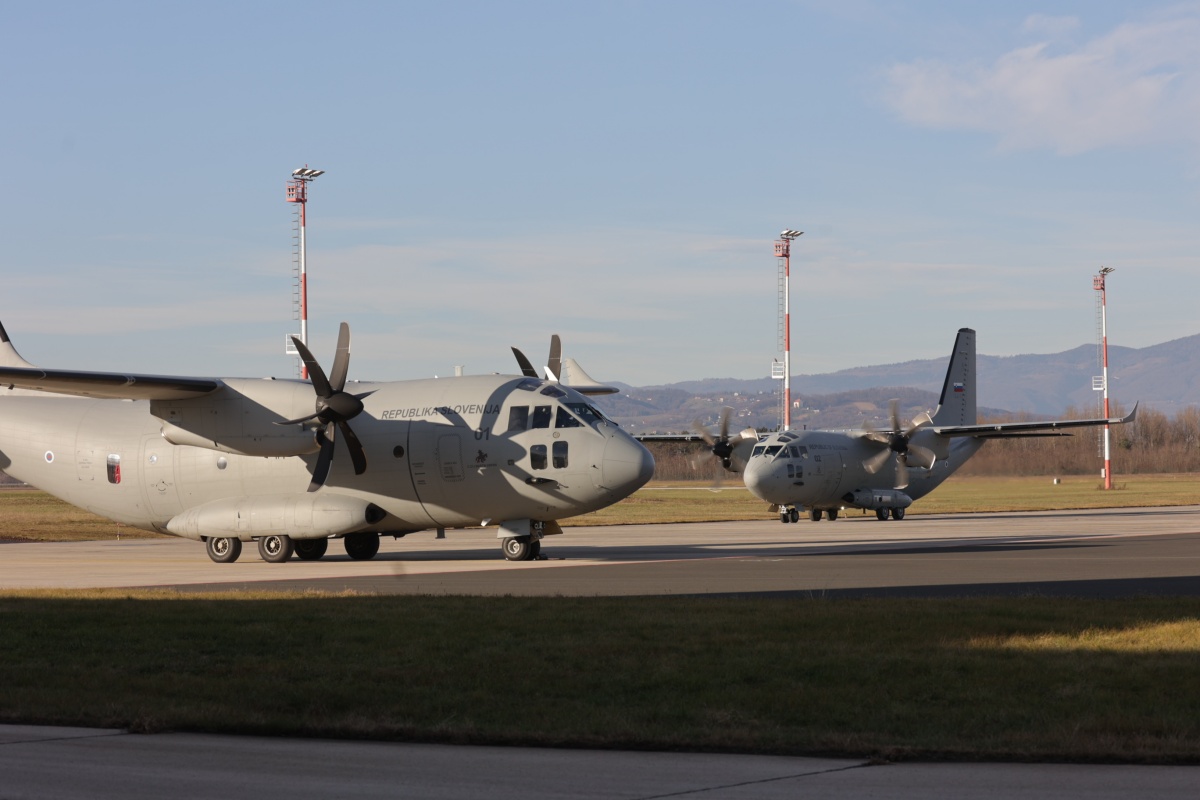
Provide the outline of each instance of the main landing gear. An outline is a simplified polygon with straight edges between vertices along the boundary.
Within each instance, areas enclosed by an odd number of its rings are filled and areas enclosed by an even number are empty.
[[[825,509],[809,508],[809,518],[815,522],[820,521],[823,517],[827,515],[829,520],[833,521],[837,519],[840,511],[838,508]],[[798,509],[794,507],[780,507],[779,513],[781,523],[795,523],[799,521],[800,513]]]
[[[889,518],[889,511],[892,519],[896,520],[900,520],[904,519],[906,509],[897,507],[892,509],[884,508],[876,509],[877,520],[884,521]]]
[[[536,560],[540,557],[541,541],[529,536],[505,537],[502,542],[502,550],[505,558],[510,561],[523,561]]]

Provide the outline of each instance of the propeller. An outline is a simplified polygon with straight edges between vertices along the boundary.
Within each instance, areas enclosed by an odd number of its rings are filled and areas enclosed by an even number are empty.
[[[862,462],[864,469],[873,474],[879,471],[895,453],[896,459],[896,489],[904,489],[908,484],[907,468],[911,466],[932,468],[936,460],[936,454],[930,449],[910,443],[912,436],[919,430],[932,424],[932,419],[927,412],[923,412],[915,418],[907,428],[901,429],[898,411],[898,401],[894,399],[890,403],[891,429],[886,431],[868,430],[864,438],[872,442],[886,446],[878,452]]]
[[[545,374],[545,379],[551,382],[559,382],[561,378],[562,361],[561,356],[561,340],[557,334],[552,334]],[[537,372],[523,352],[514,346],[511,348],[523,375],[527,377],[538,378]]]
[[[331,466],[335,448],[336,432],[340,430],[350,456],[356,476],[363,474],[368,466],[363,446],[349,425],[349,421],[362,412],[364,407],[362,400],[372,392],[354,395],[344,391],[348,371],[350,336],[349,326],[344,321],[340,327],[336,351],[331,376],[327,376],[308,348],[295,336],[291,337],[306,366],[316,395],[315,410],[312,415],[275,424],[284,425],[318,423],[317,433],[320,449],[308,491],[315,491],[324,484]]]
[[[723,468],[727,471],[740,472],[744,464],[735,453],[736,448],[743,442],[751,439],[758,441],[757,433],[752,428],[747,428],[731,437],[729,433],[729,422],[733,408],[726,406],[721,411],[719,433],[714,436],[698,419],[693,422],[693,429],[709,446],[714,456],[720,461]]]

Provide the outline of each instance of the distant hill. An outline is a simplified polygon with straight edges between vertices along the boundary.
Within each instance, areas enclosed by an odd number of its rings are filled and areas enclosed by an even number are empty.
[[[949,356],[942,358],[854,368],[826,374],[793,376],[793,399],[801,405],[793,411],[794,426],[816,428],[858,427],[865,421],[879,425],[887,424],[888,400],[898,397],[903,419],[936,406]],[[622,394],[599,398],[602,409],[632,432],[686,431],[695,418],[713,426],[725,404],[735,408],[733,427],[777,428],[781,415],[781,381],[766,378],[747,380],[716,378],[649,387],[621,386]],[[1059,417],[1070,407],[1085,413],[1097,412],[1101,393],[1092,389],[1092,378],[1101,374],[1097,345],[1087,345],[1050,355],[977,356],[977,380],[982,413],[1022,413],[1043,417]],[[1109,346],[1110,398],[1128,409],[1136,402],[1172,416],[1187,406],[1200,406],[1200,334],[1144,348]]]

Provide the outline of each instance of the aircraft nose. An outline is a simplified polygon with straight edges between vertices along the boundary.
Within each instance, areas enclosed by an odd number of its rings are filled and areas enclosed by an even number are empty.
[[[602,469],[604,488],[623,497],[631,494],[649,481],[654,474],[654,460],[649,451],[639,442],[623,432],[618,432],[608,440],[605,450]]]
[[[786,493],[787,482],[780,479],[770,460],[762,458],[751,458],[744,469],[743,476],[744,483],[753,495],[768,502],[777,503],[791,502]]]

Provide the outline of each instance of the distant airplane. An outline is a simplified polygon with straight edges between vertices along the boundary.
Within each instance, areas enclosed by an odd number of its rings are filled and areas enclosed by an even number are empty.
[[[768,503],[783,523],[796,522],[805,508],[813,521],[837,518],[840,510],[847,507],[874,510],[879,520],[904,518],[905,510],[916,500],[930,493],[975,454],[989,438],[1066,435],[1063,429],[1130,422],[1135,418],[1137,408],[1123,418],[980,424],[976,422],[975,331],[965,328],[959,330],[936,411],[921,414],[905,426],[899,420],[895,401],[891,406],[891,428],[841,431],[780,431],[760,440],[753,428],[729,436],[729,409],[724,409],[718,434],[710,433],[697,420],[696,429],[726,471],[742,471],[745,483],[752,494]]]
[[[0,469],[69,503],[128,525],[205,542],[213,562],[235,562],[245,542],[255,542],[264,561],[315,560],[326,554],[329,538],[341,538],[350,557],[369,560],[378,552],[380,534],[399,536],[422,530],[496,525],[504,556],[512,561],[538,558],[543,536],[563,533],[556,520],[604,508],[632,494],[653,476],[650,452],[607,418],[585,395],[618,391],[593,381],[572,359],[561,359],[558,336],[554,337],[544,379],[514,347],[521,373],[376,383],[347,383],[351,332],[342,322],[332,371],[327,375],[304,344],[292,337],[311,377],[311,383],[295,380],[174,377],[136,374],[43,370],[20,357],[0,324]]]

